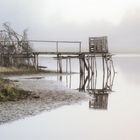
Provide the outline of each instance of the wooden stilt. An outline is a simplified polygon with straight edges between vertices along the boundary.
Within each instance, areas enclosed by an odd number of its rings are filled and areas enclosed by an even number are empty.
[[[68,58],[66,58],[66,73],[68,73]]]
[[[105,70],[104,59],[104,55],[102,55],[102,60],[103,72],[103,80],[102,87],[104,90],[105,86],[105,82],[104,84],[105,78]]]
[[[89,57],[89,53],[87,58],[88,68],[88,83],[87,87],[89,90],[90,86],[90,66]]]
[[[72,71],[71,70],[71,58],[69,56],[69,65],[70,75]]]
[[[38,58],[39,59],[38,54],[37,53],[37,69],[38,71],[39,62]]]
[[[59,70],[59,62],[58,58],[59,60],[59,55],[57,53],[57,73],[59,72],[58,68]]]
[[[59,73],[62,73],[62,59],[60,55],[58,60],[59,66]]]
[[[69,88],[71,88],[71,74],[69,75],[70,77],[69,84]]]
[[[84,68],[85,70],[85,68],[83,60],[83,58],[84,60],[83,55],[80,55],[79,59],[80,67],[80,74],[84,74],[85,72]]]

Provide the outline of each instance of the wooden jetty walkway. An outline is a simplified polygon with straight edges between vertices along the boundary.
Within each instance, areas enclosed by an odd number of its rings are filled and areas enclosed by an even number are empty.
[[[107,108],[108,93],[113,90],[112,89],[115,71],[112,58],[113,55],[109,52],[107,38],[106,36],[104,37],[90,37],[89,40],[89,50],[87,51],[82,51],[81,41],[55,41],[33,40],[29,40],[29,42],[33,43],[37,43],[37,49],[40,51],[28,51],[20,53],[11,53],[9,50],[8,53],[1,50],[0,53],[0,65],[3,65],[4,60],[8,59],[11,63],[12,60],[25,59],[27,60],[30,67],[30,60],[32,60],[32,64],[35,68],[37,71],[40,67],[39,66],[39,56],[44,55],[44,56],[48,56],[52,58],[55,58],[57,62],[56,65],[58,74],[59,73],[63,73],[64,71],[64,66],[66,71],[66,73],[72,73],[72,59],[76,59],[79,60],[79,67],[80,79],[79,90],[82,91],[86,91],[90,93],[90,94],[94,94],[94,98],[95,96],[97,100],[97,102],[93,102],[93,101],[89,102],[89,106],[92,107],[99,108],[99,107],[103,108]],[[102,88],[100,89],[97,88],[97,84],[98,66],[101,64],[100,71],[102,71]],[[45,47],[45,51],[41,51],[40,46],[38,43],[43,43]],[[77,46],[72,49],[68,50],[68,46],[71,45],[75,45]],[[61,49],[59,48],[64,44],[65,44],[65,48]],[[0,45],[5,44],[7,44],[4,42],[0,41]],[[48,45],[53,44],[53,48]],[[8,43],[11,46],[13,42]],[[100,64],[98,62],[99,58],[101,63]],[[51,48],[51,52],[47,49]],[[3,49],[5,46],[0,47]],[[63,61],[65,61],[65,66],[63,62]],[[16,42],[15,44],[20,44]],[[100,102],[103,101],[103,104]],[[22,42],[25,43],[26,45],[26,42]],[[18,61],[21,62],[23,61]],[[101,79],[101,74],[100,77]],[[68,80],[67,78],[66,81]]]
[[[103,71],[107,70],[107,73],[111,73],[113,71],[114,73],[114,68],[112,58],[112,54],[109,53],[108,46],[107,37],[105,36],[103,37],[89,37],[89,51],[82,51],[81,46],[82,43],[79,41],[54,41],[34,40],[28,40],[28,42],[35,43],[44,43],[46,48],[47,49],[44,51],[40,51],[24,52],[17,54],[16,53],[12,54],[9,51],[8,55],[7,53],[0,53],[1,58],[0,59],[2,61],[3,56],[7,56],[10,58],[16,58],[14,59],[23,58],[27,58],[29,62],[31,58],[33,61],[33,65],[38,71],[39,65],[39,56],[42,55],[50,56],[57,59],[57,71],[58,73],[62,73],[63,71],[63,65],[62,60],[65,60],[66,62],[66,72],[72,72],[71,59],[75,58],[79,59],[79,64],[80,74],[83,74],[88,73],[88,75],[96,75],[97,71],[97,64],[96,60],[98,56],[99,57],[103,59],[102,60]],[[73,44],[77,46],[77,48],[73,48],[73,50],[72,51],[68,51],[68,48],[63,48],[65,49],[62,51],[63,50],[59,50],[63,43],[67,47],[68,44],[74,45]],[[51,43],[55,46],[55,50],[53,51],[49,51],[47,50],[48,48],[47,43],[51,44]],[[39,48],[40,46],[38,45],[37,47]],[[78,51],[75,50],[77,49]]]
[[[113,54],[109,53],[108,46],[107,38],[106,36],[104,37],[90,37],[89,40],[89,52],[81,51],[81,42],[77,41],[37,41],[35,42],[51,43],[55,43],[56,47],[56,50],[52,52],[46,51],[39,52],[34,52],[30,55],[32,56],[33,55],[36,69],[38,69],[38,59],[39,55],[44,55],[48,56],[48,55],[53,57],[57,59],[57,72],[62,73],[63,71],[63,67],[62,60],[65,60],[66,62],[66,72],[72,72],[71,65],[71,59],[75,58],[79,59],[79,63],[80,73],[83,74],[86,72],[87,72],[92,75],[96,73],[97,69],[96,70],[97,64],[96,60],[98,56],[99,57],[102,58],[103,71],[107,70],[108,73],[111,73],[111,71],[115,72],[112,59],[112,55]],[[59,51],[59,46],[63,44],[61,43],[68,44],[78,44],[78,47],[77,45],[79,51]],[[30,41],[34,41],[36,40],[32,40]]]

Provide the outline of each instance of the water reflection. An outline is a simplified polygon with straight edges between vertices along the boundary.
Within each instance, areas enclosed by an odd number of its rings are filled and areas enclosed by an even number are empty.
[[[88,93],[90,95],[89,104],[89,108],[92,109],[102,109],[106,110],[108,106],[108,99],[109,95],[112,91],[113,84],[115,75],[115,72],[112,72],[111,68],[110,71],[102,71],[104,72],[100,73],[100,76],[94,75],[96,74],[89,75],[89,73],[79,74],[78,73],[79,79],[79,88],[78,85],[76,82],[76,78],[73,79],[71,74],[66,74],[64,78],[64,75],[58,75],[57,80],[61,81],[61,82],[65,81],[66,87],[74,89],[73,88],[72,83],[77,84],[77,87],[75,89],[80,91]]]
[[[94,90],[98,97],[98,99],[92,94],[90,95],[96,99],[92,105],[91,109],[88,109],[89,104],[86,101],[81,104],[76,104],[68,106],[64,106],[55,110],[49,112],[45,112],[39,115],[21,120],[5,125],[0,126],[1,140],[12,140],[10,139],[18,140],[27,140],[31,139],[38,140],[38,139],[45,140],[81,140],[103,140],[101,139],[110,140],[140,140],[140,132],[139,134],[140,126],[140,101],[139,103],[140,95],[140,58],[120,58],[116,57],[114,62],[115,68],[118,72],[117,77],[115,74],[115,79],[113,87],[109,88],[108,87],[107,95],[105,95],[106,91],[105,89],[103,94],[101,90],[96,93],[97,90]],[[80,74],[75,74],[69,75],[68,73],[67,77],[68,81],[67,85],[69,86],[70,76],[71,78],[71,88],[79,90],[80,80]],[[103,75],[99,73],[98,69],[97,85],[95,89],[102,89]],[[106,102],[108,107],[108,111],[96,110],[95,107],[99,109],[98,105],[99,107],[107,105],[103,102]],[[48,80],[57,80],[57,77],[52,75],[50,77],[47,75]],[[62,83],[65,84],[66,79],[66,75],[61,75],[62,79]],[[89,93],[88,86],[88,80],[85,86],[85,92]],[[112,88],[116,93],[108,92]],[[102,95],[99,95],[100,91],[104,96],[103,98]],[[105,84],[104,88],[107,88],[106,84]],[[105,78],[104,83],[106,83],[106,79]],[[112,80],[113,78],[113,72],[112,74]],[[98,83],[101,83],[100,86]],[[59,74],[58,78],[60,78]],[[107,99],[100,99],[105,98]],[[90,89],[91,94],[92,93]]]
[[[103,91],[101,89],[101,92],[99,91],[98,90],[99,93],[97,94],[94,93],[93,95],[95,96],[91,97],[93,98],[89,100],[89,108],[93,109],[91,108],[96,109],[107,109],[108,103],[108,93],[101,93]]]
[[[113,78],[111,74],[105,78],[105,74],[104,72],[103,77],[101,83],[102,81],[102,87],[100,88],[96,88],[96,84],[95,85],[94,87],[90,86],[93,87],[89,89],[89,87],[87,90],[91,98],[89,101],[89,108],[98,109],[107,109],[108,105],[108,97],[111,92],[112,92],[112,88],[114,80],[115,73],[114,75],[113,73]],[[94,78],[93,76],[93,78],[95,82],[96,83],[97,83],[97,77],[95,77],[95,80]],[[84,85],[86,85],[85,82]]]

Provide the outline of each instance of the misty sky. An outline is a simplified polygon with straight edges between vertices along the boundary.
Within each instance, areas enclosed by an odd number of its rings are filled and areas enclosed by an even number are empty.
[[[54,40],[81,40],[83,44],[83,49],[88,48],[88,36],[102,36],[107,35],[109,42],[109,47],[112,52],[140,52],[140,0],[0,0],[0,27],[2,28],[1,24],[7,21],[11,23],[11,25],[16,31],[20,33],[23,29],[28,28],[29,39]]]

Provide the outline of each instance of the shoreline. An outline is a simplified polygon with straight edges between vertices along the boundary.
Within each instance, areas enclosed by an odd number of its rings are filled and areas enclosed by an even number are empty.
[[[33,96],[38,97],[36,98],[29,98],[17,101],[14,101],[0,102],[0,125],[6,123],[10,122],[30,116],[35,115],[36,115],[44,111],[46,111],[54,109],[60,107],[64,105],[68,105],[80,102],[88,99],[88,95],[86,93],[77,91],[75,90],[69,89],[65,87],[60,83],[56,81],[50,80],[46,80],[42,78],[43,74],[44,73],[42,73],[40,78],[36,78],[37,74],[19,75],[21,76],[15,75],[8,77],[9,76],[8,74],[5,78],[12,80],[18,89],[22,89],[26,91],[30,91]],[[55,73],[50,73],[53,74]],[[18,78],[21,77],[23,78]]]

